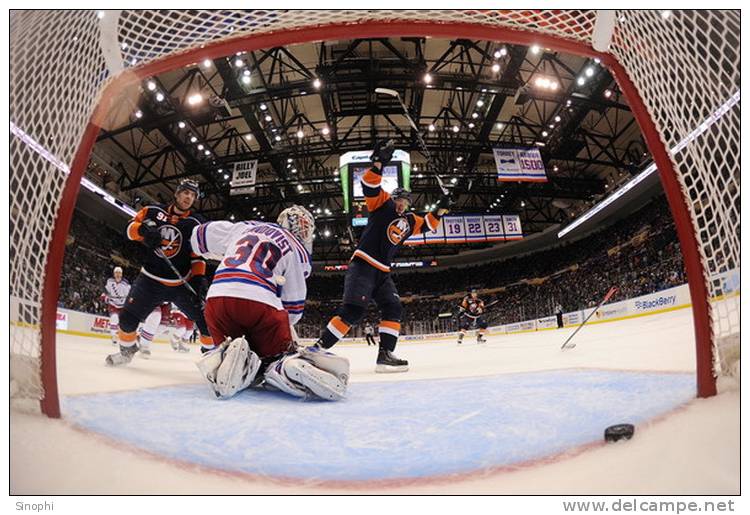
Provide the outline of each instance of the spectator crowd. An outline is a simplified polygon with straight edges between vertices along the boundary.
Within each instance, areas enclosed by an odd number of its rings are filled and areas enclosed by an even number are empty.
[[[492,261],[472,266],[444,268],[423,272],[395,271],[394,279],[404,302],[403,332],[412,333],[454,329],[457,305],[470,288],[476,288],[486,304],[498,300],[486,313],[489,324],[501,324],[552,315],[559,304],[567,312],[595,305],[613,285],[619,289],[614,301],[649,293],[685,283],[686,279],[674,225],[665,198],[658,197],[635,213],[573,243],[499,261]],[[107,310],[99,298],[114,266],[122,266],[127,280],[134,280],[141,262],[143,249],[106,225],[76,210],[69,237],[61,283],[60,306],[103,315]],[[334,313],[343,292],[343,274],[316,273],[308,281],[308,301],[298,331],[301,337],[314,337]],[[376,325],[378,320],[376,311],[372,308],[366,317]]]

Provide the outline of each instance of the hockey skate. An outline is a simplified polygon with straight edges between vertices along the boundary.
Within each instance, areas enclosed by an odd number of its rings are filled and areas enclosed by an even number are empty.
[[[106,365],[111,366],[119,366],[127,364],[131,362],[135,354],[138,350],[138,345],[133,345],[128,347],[126,346],[120,345],[120,352],[107,356],[105,361]]]
[[[483,335],[479,334],[477,336],[477,342],[478,344],[482,343],[486,343],[487,340],[486,339]]]
[[[375,373],[389,373],[404,372],[408,371],[408,362],[409,361],[397,358],[391,351],[380,347],[377,359]]]
[[[146,359],[150,359],[151,355],[151,342],[146,340],[141,339],[141,341],[139,342],[137,350],[141,358]]]
[[[186,340],[172,338],[170,341],[171,348],[176,352],[184,353],[188,353],[190,350]]]

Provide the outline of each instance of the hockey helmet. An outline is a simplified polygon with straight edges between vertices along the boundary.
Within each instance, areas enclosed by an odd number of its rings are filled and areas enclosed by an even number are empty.
[[[198,182],[194,180],[188,179],[183,179],[178,186],[175,192],[175,195],[181,191],[186,190],[194,192],[196,194],[196,198],[200,196],[200,191]]]
[[[115,266],[117,267],[114,267],[113,272],[115,274],[119,273],[121,274],[123,273],[123,269],[119,266]]]
[[[392,191],[390,195],[392,199],[396,200],[397,199],[405,199],[409,202],[410,206],[412,202],[411,197],[411,192],[406,189],[401,187],[397,187]]]
[[[308,252],[312,253],[312,244],[315,227],[315,221],[313,216],[308,210],[301,206],[297,205],[293,205],[280,213],[277,219],[278,224],[289,231],[299,239],[304,245]]]

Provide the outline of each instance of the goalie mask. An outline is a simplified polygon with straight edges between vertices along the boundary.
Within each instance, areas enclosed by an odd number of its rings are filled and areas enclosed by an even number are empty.
[[[313,216],[308,210],[303,207],[298,205],[294,205],[282,211],[278,216],[277,223],[282,227],[288,230],[300,240],[309,253],[312,253],[312,244],[315,227],[315,221]]]

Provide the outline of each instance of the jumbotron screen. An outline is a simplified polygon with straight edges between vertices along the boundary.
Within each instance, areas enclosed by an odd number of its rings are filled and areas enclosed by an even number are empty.
[[[386,165],[382,171],[382,178],[381,187],[388,193],[392,192],[398,185],[398,165]],[[364,195],[361,181],[363,174],[370,168],[369,164],[365,166],[351,166],[352,177],[353,179],[353,195],[354,199],[363,199]]]

